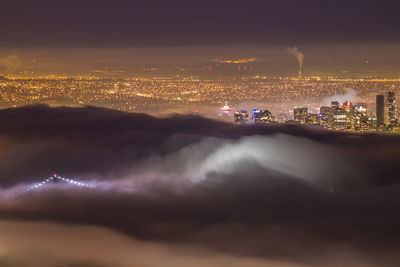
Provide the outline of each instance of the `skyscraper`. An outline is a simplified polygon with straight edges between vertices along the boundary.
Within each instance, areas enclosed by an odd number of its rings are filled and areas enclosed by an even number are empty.
[[[346,129],[354,129],[354,123],[353,112],[354,110],[351,102],[350,101],[346,101],[342,104],[342,108],[347,111],[346,124]]]
[[[368,131],[369,127],[368,122],[368,118],[367,109],[366,105],[362,104],[358,104],[354,106],[353,116],[354,120],[354,130],[357,131]]]
[[[308,108],[295,108],[294,111],[294,120],[302,124],[303,124],[307,121],[306,120],[308,113]]]
[[[383,95],[377,95],[376,98],[376,114],[377,120],[376,127],[377,131],[381,130],[384,128],[385,118],[384,116],[385,112],[384,113],[385,105],[385,96]]]
[[[386,125],[390,128],[392,128],[396,125],[397,119],[396,108],[395,93],[390,91],[386,93],[385,110],[385,121]]]
[[[234,114],[234,123],[237,124],[248,124],[249,119],[248,112],[244,110],[239,110],[241,111],[236,111]]]
[[[320,125],[326,128],[331,128],[332,122],[332,108],[330,107],[322,106],[321,108],[320,106],[320,111],[319,115]]]
[[[319,115],[320,114],[308,114],[306,118],[306,124],[313,125],[318,125],[320,124]]]
[[[343,130],[347,129],[347,119],[348,113],[345,109],[341,108],[338,108],[334,110],[333,113],[332,129],[339,130]]]
[[[342,105],[342,106],[347,112],[351,112],[352,107],[352,103],[349,101],[345,101]]]
[[[268,123],[270,123],[272,120],[272,114],[270,111],[266,110],[254,109],[253,111],[253,115],[252,120],[253,118],[253,124]]]

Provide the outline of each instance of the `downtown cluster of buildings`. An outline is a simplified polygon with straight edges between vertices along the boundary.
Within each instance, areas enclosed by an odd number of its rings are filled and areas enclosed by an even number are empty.
[[[267,110],[255,109],[253,109],[252,114],[252,115],[249,119],[249,113],[245,110],[236,111],[234,114],[234,123],[237,124],[247,124],[250,122],[253,124],[271,123],[274,122],[274,117],[273,117],[271,112]]]
[[[293,120],[288,120],[284,123],[293,124],[317,125],[329,129],[341,131],[370,132],[374,131],[381,132],[386,132],[397,131],[400,129],[397,116],[395,94],[394,92],[390,91],[385,94],[380,94],[376,96],[376,108],[375,112],[368,110],[367,105],[363,103],[354,104],[349,101],[342,103],[338,101],[332,101],[330,106],[321,106],[318,113],[309,113],[308,107],[295,108],[293,112]],[[271,123],[275,122],[271,112],[267,110],[254,109],[250,115],[245,109],[234,112],[233,119],[235,124],[250,124]]]
[[[94,77],[27,77],[0,77],[0,108],[6,108],[26,105],[43,104],[54,106],[95,106],[131,112],[144,112],[155,114],[175,112],[180,113],[194,112],[198,115],[221,119],[239,124],[275,123],[273,122],[319,125],[330,129],[362,131],[397,131],[397,122],[395,94],[400,93],[400,79],[341,79],[312,77],[305,79],[296,79],[285,77],[257,77],[199,79],[191,77],[159,78],[99,79]],[[226,101],[239,108],[235,114],[229,109],[215,115],[215,107]],[[363,103],[354,105],[344,99],[352,99],[353,94]],[[342,100],[330,103],[332,96],[339,96]],[[307,108],[303,107],[292,109],[301,103],[307,103]],[[252,109],[260,104],[268,109]],[[356,88],[352,94],[347,93],[347,88]],[[327,106],[321,107],[321,102],[326,102]]]

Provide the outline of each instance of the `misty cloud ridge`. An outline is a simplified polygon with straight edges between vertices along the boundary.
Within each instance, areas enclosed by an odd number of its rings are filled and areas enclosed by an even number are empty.
[[[0,200],[0,262],[7,266],[21,266],[28,259],[38,266],[69,264],[73,266],[129,266],[133,262],[162,267],[161,259],[168,261],[177,257],[175,253],[190,253],[180,262],[173,262],[178,266],[270,266],[389,266],[399,260],[400,239],[397,234],[400,217],[396,215],[399,208],[398,155],[400,151],[400,138],[396,136],[362,135],[332,132],[315,128],[281,125],[273,125],[266,127],[239,127],[199,117],[176,115],[165,118],[156,118],[141,114],[132,114],[91,107],[79,108],[30,106],[0,111],[0,167],[1,195],[16,191],[56,172],[60,175],[98,185],[95,190],[56,184],[8,201]],[[62,239],[69,256],[59,254],[43,246],[36,247],[35,253],[51,252],[47,262],[43,262],[43,257],[21,257],[33,252],[31,246],[23,242],[22,236],[30,236],[39,243],[56,241],[50,236],[35,234],[42,227],[79,236],[83,231],[100,239],[105,235],[115,239],[120,250],[94,260],[86,246],[71,238]],[[128,251],[142,249],[143,255],[158,254],[161,261],[144,256],[134,259],[130,257]],[[99,243],[95,250],[103,251],[108,245]],[[7,246],[11,239],[15,239],[15,246]],[[206,253],[208,257],[191,256]]]

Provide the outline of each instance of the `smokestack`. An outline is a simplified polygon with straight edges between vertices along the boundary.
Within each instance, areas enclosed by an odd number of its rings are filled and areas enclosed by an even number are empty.
[[[299,77],[301,80],[302,76],[302,70],[304,59],[304,55],[303,53],[299,51],[297,47],[288,47],[287,49],[288,53],[289,53],[295,57],[297,59],[299,67]]]

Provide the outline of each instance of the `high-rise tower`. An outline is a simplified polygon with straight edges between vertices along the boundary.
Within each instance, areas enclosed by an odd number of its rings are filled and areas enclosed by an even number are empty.
[[[386,93],[385,110],[385,121],[386,125],[390,128],[392,128],[396,125],[397,119],[396,108],[395,93],[391,91],[390,91]]]
[[[385,111],[384,113],[385,105],[385,96],[383,95],[377,95],[376,98],[376,116],[377,120],[376,125],[377,131],[381,130],[384,128],[385,118]]]

